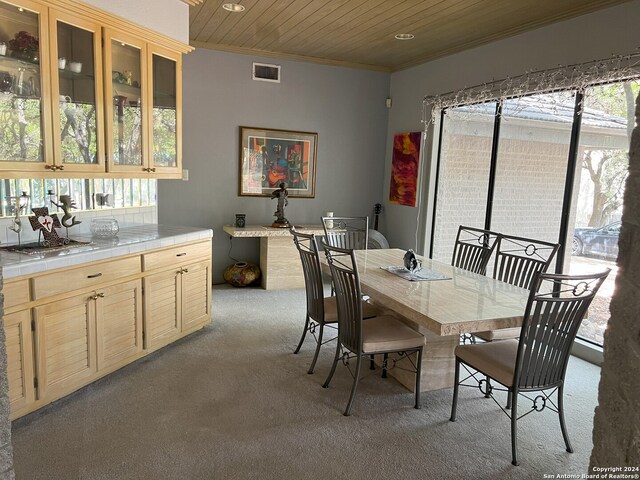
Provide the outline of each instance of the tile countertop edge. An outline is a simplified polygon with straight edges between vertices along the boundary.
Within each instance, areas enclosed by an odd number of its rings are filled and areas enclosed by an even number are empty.
[[[114,238],[98,239],[87,234],[72,236],[74,240],[95,242],[95,244],[72,248],[73,251],[60,251],[39,255],[30,256],[25,254],[5,251],[0,252],[0,266],[2,270],[2,275],[5,280],[17,277],[39,273],[47,271],[120,256],[139,253],[150,250],[164,248],[183,243],[187,243],[210,239],[213,235],[213,230],[193,227],[179,227],[167,225],[142,224],[122,226],[116,239],[123,244],[113,245]]]

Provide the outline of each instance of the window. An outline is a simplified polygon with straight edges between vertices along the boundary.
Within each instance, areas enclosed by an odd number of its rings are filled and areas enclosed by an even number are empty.
[[[458,226],[462,224],[509,234],[562,243],[560,258],[549,270],[558,272],[582,273],[612,269],[578,334],[591,342],[602,344],[604,330],[609,317],[609,304],[615,282],[617,249],[623,192],[628,166],[628,152],[633,120],[633,103],[640,90],[639,81],[626,81],[590,87],[582,91],[569,90],[546,94],[539,94],[494,102],[444,109],[441,131],[437,186],[431,243],[433,259],[449,262]]]
[[[26,213],[30,214],[30,207],[48,206],[52,213],[60,210],[49,202],[54,194],[56,199],[61,195],[70,195],[74,202],[78,211],[105,208],[120,208],[156,205],[156,179],[134,179],[8,179],[0,180],[0,197],[2,201],[1,217],[8,217],[15,216],[15,208],[16,200],[24,191],[31,198]]]

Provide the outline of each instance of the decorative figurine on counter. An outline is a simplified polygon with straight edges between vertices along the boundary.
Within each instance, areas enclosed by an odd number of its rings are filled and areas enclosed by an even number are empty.
[[[22,220],[20,219],[20,215],[25,212],[30,200],[30,197],[24,190],[21,195],[17,197],[13,197],[15,201],[15,216],[12,223],[8,228],[14,232],[18,235],[18,245],[21,245]]]
[[[288,221],[284,216],[284,209],[288,204],[288,192],[286,188],[286,184],[282,181],[279,185],[279,189],[272,192],[271,199],[277,198],[277,208],[273,215],[276,216],[276,221],[272,225],[272,227],[279,228],[290,228],[291,226]]]
[[[56,228],[61,228],[62,226],[58,218],[57,214],[50,214],[48,207],[40,207],[31,209],[34,214],[29,220],[33,230],[37,231],[45,237],[41,244],[46,247],[56,247],[61,246],[68,242],[68,239],[63,239],[59,237],[55,229]]]
[[[64,211],[64,214],[61,221],[62,225],[67,228],[70,228],[78,224],[83,223],[79,220],[76,220],[76,216],[69,213],[72,208],[76,208],[75,201],[68,195],[62,195],[59,197],[60,203],[58,203],[51,199],[51,203]],[[69,225],[69,220],[71,222]]]

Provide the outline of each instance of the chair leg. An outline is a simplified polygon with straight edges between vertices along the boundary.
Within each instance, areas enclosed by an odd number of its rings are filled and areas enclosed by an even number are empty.
[[[312,375],[317,360],[322,343],[324,326],[324,323],[320,323],[319,331],[318,333],[317,344],[312,362],[309,369],[307,373]]]
[[[506,410],[507,409],[508,411],[511,407],[512,403],[512,393],[509,389],[507,396]]]
[[[512,449],[512,464],[517,467],[519,464],[517,460],[517,405],[518,397],[517,392],[513,392],[509,390],[512,394],[511,422],[511,437]]]
[[[491,384],[491,380],[489,376],[486,376],[486,382],[487,390],[484,396],[486,397],[484,398],[490,398],[491,396]]]
[[[421,384],[420,386],[421,378],[421,373],[423,350],[422,346],[417,352],[416,376],[415,387],[415,409],[421,409]]]
[[[332,367],[323,385],[323,388],[328,388],[330,382],[334,374],[338,360],[340,352],[341,342],[340,344],[339,338],[337,341],[336,350]]]
[[[374,362],[375,357],[374,355],[370,355],[370,359],[369,366],[370,370],[375,370],[375,360]]]
[[[384,353],[383,360],[383,368],[381,377],[383,378],[387,378],[387,368],[386,368],[388,357],[388,353]]]
[[[298,345],[296,349],[295,349],[293,353],[296,354],[300,351],[300,349],[305,339],[306,335],[307,332],[309,328],[310,320],[309,316],[307,313],[304,329]]]
[[[450,417],[450,421],[455,422],[456,420],[456,415],[458,396],[459,371],[460,369],[460,362],[456,357],[455,371],[454,386],[451,415]]]
[[[566,447],[566,451],[573,454],[573,450],[569,438],[567,430],[564,416],[563,393],[563,384],[561,384],[558,389],[557,393],[558,397],[558,412],[559,416],[560,424]]]
[[[362,355],[358,355],[355,372],[354,376],[354,380],[351,391],[350,397],[346,408],[343,416],[350,416],[352,407],[356,392],[357,386],[359,380],[362,361]]]

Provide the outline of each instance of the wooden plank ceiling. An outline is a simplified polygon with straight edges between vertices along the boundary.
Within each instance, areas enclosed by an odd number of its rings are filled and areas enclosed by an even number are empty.
[[[221,6],[231,0],[205,0],[190,7],[190,37],[192,46],[281,58],[298,59],[322,63],[394,71],[562,20],[628,1],[624,0],[236,0],[246,8],[242,13],[230,13]],[[415,39],[401,41],[394,38],[397,33],[412,33]]]

